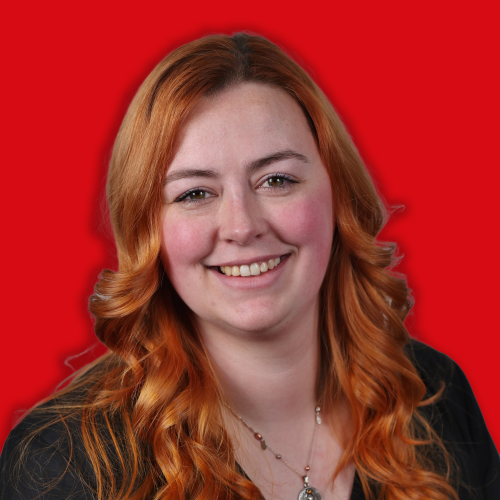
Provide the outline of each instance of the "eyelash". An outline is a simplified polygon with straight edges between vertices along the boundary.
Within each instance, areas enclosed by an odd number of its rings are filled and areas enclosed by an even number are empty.
[[[282,179],[292,184],[298,183],[300,181],[295,180],[290,176],[286,174],[278,172],[279,173],[270,174],[263,180],[259,186],[262,189],[283,189],[287,187],[285,184],[278,186],[261,186],[263,184],[271,179]],[[203,202],[214,195],[199,199],[189,199],[188,196],[192,193],[199,191],[203,192],[208,193],[208,191],[202,188],[194,188],[187,191],[174,200],[175,203],[181,202],[190,203],[198,203]]]
[[[282,179],[292,184],[294,184],[299,182],[288,175],[280,172],[272,174],[269,175],[262,181],[261,186],[266,182],[271,179],[275,178]],[[272,186],[262,187],[265,189],[282,189],[288,187],[284,184],[280,186]]]
[[[201,188],[194,188],[187,191],[174,200],[174,202],[197,203],[205,201],[208,197],[207,197],[200,199],[189,199],[188,196],[192,193],[199,191],[206,193],[208,193],[209,192],[205,189]],[[212,196],[208,196],[211,197],[214,195],[210,195]]]

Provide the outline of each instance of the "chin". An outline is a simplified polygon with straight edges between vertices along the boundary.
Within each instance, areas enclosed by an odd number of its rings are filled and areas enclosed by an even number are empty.
[[[287,316],[285,315],[276,314],[276,310],[263,312],[261,308],[260,312],[250,311],[246,313],[237,313],[233,316],[228,316],[222,321],[220,320],[216,322],[218,327],[227,331],[229,330],[238,331],[244,333],[261,334],[270,333],[277,330],[281,326],[286,323]]]

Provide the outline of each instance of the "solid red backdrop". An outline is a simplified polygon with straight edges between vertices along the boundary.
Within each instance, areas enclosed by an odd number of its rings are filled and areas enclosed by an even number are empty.
[[[498,258],[499,114],[498,13],[497,2],[478,2],[473,9],[457,1],[384,2],[335,2],[321,3],[258,2],[235,8],[235,3],[95,2],[80,3],[31,1],[3,6],[2,149],[2,318],[0,446],[10,429],[18,410],[25,409],[49,394],[72,370],[64,361],[96,344],[86,303],[102,267],[116,267],[114,249],[101,214],[107,160],[122,117],[139,84],[162,57],[181,44],[207,34],[247,30],[264,35],[282,47],[312,74],[343,118],[388,205],[405,205],[405,210],[396,212],[381,235],[384,240],[397,241],[404,258],[398,270],[406,274],[417,303],[406,323],[411,334],[451,356],[463,368],[473,388],[495,442],[500,444],[497,301],[499,275]],[[78,368],[104,350],[99,347],[66,363]]]

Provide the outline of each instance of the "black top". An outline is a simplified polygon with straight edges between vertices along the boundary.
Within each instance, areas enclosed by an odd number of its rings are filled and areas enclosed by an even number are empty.
[[[446,388],[439,400],[425,409],[432,425],[443,440],[448,450],[455,458],[459,467],[461,486],[459,490],[459,500],[500,500],[500,457],[490,436],[468,381],[459,366],[445,355],[413,339],[408,348],[408,354],[417,368],[428,390],[428,394],[432,395],[439,389],[441,381],[445,382]],[[23,469],[14,473],[12,467],[18,460],[16,445],[27,432],[41,425],[41,417],[28,415],[9,435],[0,457],[0,499],[5,500],[35,499],[48,500],[64,499],[87,500],[93,499],[93,474],[82,445],[74,444],[71,464],[67,469],[68,441],[64,437],[66,431],[62,424],[57,424],[42,431],[30,446],[28,456]],[[350,500],[365,500],[359,479],[356,473]],[[52,482],[55,486],[47,492],[47,485]]]

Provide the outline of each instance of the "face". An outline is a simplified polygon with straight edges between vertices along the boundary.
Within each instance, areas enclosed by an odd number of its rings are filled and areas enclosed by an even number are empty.
[[[298,104],[284,91],[261,84],[245,83],[198,103],[181,129],[163,187],[162,232],[162,260],[168,276],[179,295],[193,312],[201,329],[215,328],[243,332],[259,332],[280,329],[317,309],[318,294],[329,260],[334,228],[334,220],[330,180],[319,156],[315,142],[305,117]]]

